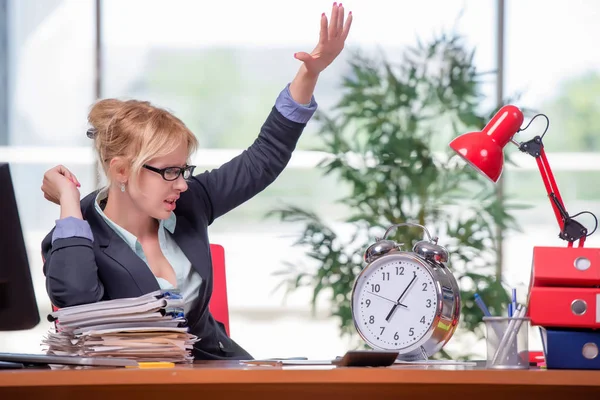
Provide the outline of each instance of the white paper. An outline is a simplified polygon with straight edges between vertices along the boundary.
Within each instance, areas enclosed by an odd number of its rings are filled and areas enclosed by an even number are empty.
[[[91,310],[103,310],[126,307],[131,307],[142,304],[148,303],[150,299],[155,299],[160,295],[161,291],[155,291],[139,297],[129,298],[117,299],[85,304],[63,308],[51,313],[51,315],[55,317],[81,313]]]
[[[599,324],[600,324],[600,294],[597,294],[596,297],[596,323]]]
[[[430,360],[410,361],[396,360],[393,364],[414,365],[449,365],[472,366],[476,366],[477,364],[476,362],[468,361],[440,360]]]
[[[121,315],[135,313],[141,313],[153,311],[157,311],[166,307],[167,302],[163,299],[160,299],[142,304],[137,304],[130,307],[123,307],[111,309],[106,309],[102,308],[89,310],[84,313],[65,313],[64,315],[56,313],[54,314],[58,314],[58,319],[59,323],[65,322],[66,323],[81,320],[87,320],[100,317]]]
[[[192,351],[193,345],[201,339],[188,332],[187,321],[183,315],[183,300],[179,298],[157,298],[162,293],[159,291],[135,298],[111,300],[78,306],[62,308],[50,315],[56,319],[56,330],[51,329],[42,341],[48,354],[77,356],[82,357],[116,357],[133,359],[139,362],[150,361],[193,362]]]

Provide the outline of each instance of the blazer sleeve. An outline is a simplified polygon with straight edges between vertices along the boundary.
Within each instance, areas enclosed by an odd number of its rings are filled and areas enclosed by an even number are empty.
[[[189,190],[202,202],[202,206],[207,212],[209,225],[216,219],[258,194],[274,181],[285,168],[306,125],[306,122],[296,122],[283,116],[274,106],[261,128],[259,135],[252,145],[237,156],[220,167],[194,176],[189,183]]]
[[[55,234],[56,227],[42,240],[42,255],[44,263],[43,270],[46,280],[46,290],[53,305],[59,307],[71,306],[96,302],[102,300],[104,293],[104,288],[98,276],[97,266],[93,249],[93,241],[84,235],[64,237]],[[87,224],[86,220],[80,222]]]

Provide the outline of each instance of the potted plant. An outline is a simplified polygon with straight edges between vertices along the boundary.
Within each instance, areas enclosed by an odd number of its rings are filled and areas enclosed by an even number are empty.
[[[381,56],[378,60],[357,54],[350,58],[349,73],[343,77],[341,99],[328,114],[319,112],[315,117],[320,123],[319,137],[324,141],[319,150],[332,155],[318,164],[323,174],[335,176],[347,191],[338,201],[348,210],[345,221],[328,221],[313,211],[290,205],[272,211],[269,215],[303,226],[295,244],[305,248],[312,265],[289,264],[280,274],[288,293],[302,287],[312,287],[312,305],[321,296],[326,296],[331,304],[331,315],[338,319],[342,336],[356,337],[351,315],[350,298],[354,280],[364,266],[362,255],[365,249],[391,225],[400,222],[414,222],[426,226],[450,252],[449,264],[461,288],[462,312],[459,328],[482,336],[482,314],[474,302],[474,292],[479,293],[493,314],[500,314],[509,302],[509,296],[501,281],[501,270],[498,265],[499,238],[497,233],[519,228],[510,212],[516,206],[498,198],[493,185],[452,155],[447,145],[451,138],[466,131],[481,129],[497,109],[482,110],[482,74],[477,71],[473,61],[474,51],[467,48],[461,36],[443,34],[429,42],[407,49],[399,63],[392,63]],[[410,250],[415,241],[423,239],[420,229],[401,229],[392,237],[404,243],[404,250]],[[452,354],[453,358],[465,358],[470,354]]]

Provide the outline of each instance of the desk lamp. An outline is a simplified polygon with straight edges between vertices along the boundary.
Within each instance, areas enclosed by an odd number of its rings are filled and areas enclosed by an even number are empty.
[[[500,177],[503,169],[503,149],[510,142],[517,146],[520,151],[535,157],[544,184],[560,229],[559,238],[568,242],[568,247],[573,247],[574,241],[579,241],[579,247],[583,247],[586,237],[592,234],[596,229],[598,222],[595,216],[589,211],[585,211],[572,216],[567,212],[546,156],[542,140],[548,128],[549,122],[547,117],[542,114],[536,115],[532,120],[539,116],[545,117],[547,122],[546,128],[543,134],[521,144],[513,139],[515,134],[526,129],[531,122],[523,129],[519,128],[524,120],[523,112],[513,105],[504,105],[494,116],[482,131],[471,132],[461,135],[450,142],[450,147],[468,163],[495,184]],[[592,232],[588,234],[588,230],[574,218],[585,213],[590,213],[596,221],[596,226]]]
[[[540,327],[546,364],[549,369],[559,368],[600,369],[600,357],[596,357],[600,339],[600,249],[583,248],[586,237],[594,233],[598,225],[598,220],[592,212],[586,211],[571,216],[567,212],[548,162],[542,140],[548,128],[548,118],[542,114],[535,115],[545,117],[547,124],[542,135],[521,143],[514,140],[515,133],[526,130],[530,123],[524,128],[520,128],[524,118],[522,112],[514,105],[505,105],[498,111],[482,131],[463,134],[450,142],[450,147],[470,165],[494,183],[500,178],[503,167],[503,149],[510,142],[517,146],[519,150],[535,158],[560,229],[559,238],[568,242],[567,247],[549,247],[537,246],[533,249],[532,272],[527,304],[527,313],[532,324]],[[591,233],[574,218],[585,213],[592,215],[596,225]],[[596,353],[586,356],[586,347],[591,345],[597,346]],[[573,247],[574,241],[579,241],[579,247]]]

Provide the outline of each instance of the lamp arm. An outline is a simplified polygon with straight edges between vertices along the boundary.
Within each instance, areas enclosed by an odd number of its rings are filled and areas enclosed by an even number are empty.
[[[567,212],[555,179],[546,156],[541,136],[535,136],[534,138],[526,142],[518,144],[519,150],[532,156],[535,158],[545,187],[548,195],[560,229],[559,238],[568,241],[568,247],[572,247],[575,241],[579,240],[579,247],[583,247],[588,233],[587,229],[580,223],[572,218]]]

